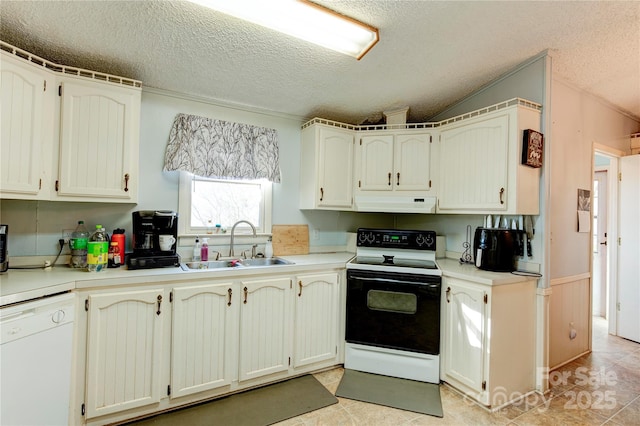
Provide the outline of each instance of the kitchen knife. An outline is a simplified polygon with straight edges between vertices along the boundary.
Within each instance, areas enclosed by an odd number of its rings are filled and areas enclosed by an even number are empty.
[[[530,216],[525,216],[524,221],[525,230],[527,238],[527,252],[529,257],[533,257],[531,245],[531,240],[533,236],[533,226],[532,221]]]
[[[523,222],[521,219],[516,226],[516,220],[514,218],[512,228],[518,230],[518,255],[519,257],[523,257],[525,256],[524,249],[525,243],[524,241],[526,237],[525,233],[523,229]]]

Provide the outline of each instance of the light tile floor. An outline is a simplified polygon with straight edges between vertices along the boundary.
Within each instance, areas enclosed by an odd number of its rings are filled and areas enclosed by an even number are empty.
[[[441,395],[444,413],[444,418],[439,418],[347,399],[338,398],[340,403],[279,423],[280,426],[343,425],[510,425],[514,426],[537,425],[640,425],[640,344],[607,334],[606,321],[594,317],[592,352],[552,372],[550,376],[551,390],[547,395],[533,395],[520,402],[493,413],[488,412],[482,408],[465,400],[462,396],[445,385],[441,386]],[[314,375],[330,392],[335,393],[343,373],[343,368],[337,368]]]

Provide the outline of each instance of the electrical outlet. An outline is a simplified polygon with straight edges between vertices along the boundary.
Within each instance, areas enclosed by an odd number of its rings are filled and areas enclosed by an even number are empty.
[[[62,232],[62,239],[64,240],[65,244],[69,243],[69,241],[71,237],[71,234],[75,231],[72,229],[63,229]]]

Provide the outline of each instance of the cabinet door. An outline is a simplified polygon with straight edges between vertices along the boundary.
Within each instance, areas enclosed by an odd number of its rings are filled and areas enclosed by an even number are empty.
[[[162,289],[151,289],[142,291],[122,292],[89,296],[86,385],[86,417],[91,418],[160,402],[165,385],[161,384],[161,360],[163,323],[169,304]]]
[[[358,184],[359,190],[364,191],[374,190],[377,191],[392,191],[394,183],[393,168],[393,157],[394,153],[393,144],[393,135],[370,135],[361,137],[358,148],[359,152],[358,160],[359,162],[359,180]]]
[[[118,87],[110,87],[94,82],[63,80],[62,85],[59,174],[57,188],[58,195],[64,197],[80,197],[92,199],[126,202],[137,202],[137,184],[140,95],[138,90]]]
[[[395,182],[395,190],[428,190],[431,188],[430,171],[430,135],[426,134],[400,134],[395,136],[394,149],[394,175],[392,178]]]
[[[231,282],[208,285],[173,288],[171,359],[171,398],[179,397],[207,390],[230,385],[233,378],[235,364],[234,360],[237,355],[237,331],[240,294]]]
[[[476,121],[445,130],[441,133],[440,146],[441,171],[439,197],[439,210],[474,210],[501,211],[506,209],[508,165],[509,115],[506,113],[499,116]]]
[[[291,278],[275,278],[266,280],[246,281],[241,282],[241,295],[242,299],[240,321],[240,351],[239,382],[271,374],[288,370],[290,347],[290,300]]]
[[[43,166],[41,162],[41,153],[43,142],[43,120],[44,104],[47,75],[46,71],[37,69],[29,64],[21,63],[3,52],[1,64],[1,114],[0,187],[3,197],[11,198],[20,194],[28,196],[19,198],[34,198],[40,191]]]
[[[476,391],[481,392],[485,374],[484,361],[486,325],[485,292],[480,287],[458,280],[446,278],[443,287],[445,300],[443,304],[445,312],[444,325],[444,359],[443,366],[445,378],[449,377]]]
[[[294,368],[327,360],[335,359],[337,355],[338,286],[338,273],[298,276],[295,301],[294,340],[294,349],[293,364]]]
[[[335,129],[321,127],[319,131],[319,179],[319,184],[317,196],[319,207],[346,207],[351,208],[353,195],[353,133]],[[301,170],[301,174],[308,171]]]

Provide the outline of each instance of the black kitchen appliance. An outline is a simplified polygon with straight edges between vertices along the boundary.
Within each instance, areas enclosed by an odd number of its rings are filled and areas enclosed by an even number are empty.
[[[439,384],[440,340],[441,272],[435,260],[436,233],[432,231],[359,228],[357,232],[357,242],[356,257],[347,263],[345,350],[345,368],[377,374]]]
[[[0,227],[0,273],[7,271],[9,266],[8,255],[8,225],[2,224]]]
[[[511,272],[516,270],[516,261],[518,250],[519,240],[521,236],[521,231],[503,228],[488,228],[478,227],[475,232],[474,245],[475,264],[478,268],[489,271],[500,272]]]
[[[143,269],[165,267],[175,267],[179,266],[180,258],[176,252],[178,223],[178,215],[175,211],[161,210],[145,210],[132,212],[133,233],[132,240],[133,253],[127,256],[127,264],[129,269]],[[174,242],[169,250],[161,250],[159,241],[161,235],[170,235],[174,238]]]

